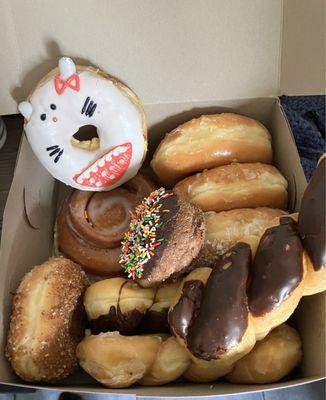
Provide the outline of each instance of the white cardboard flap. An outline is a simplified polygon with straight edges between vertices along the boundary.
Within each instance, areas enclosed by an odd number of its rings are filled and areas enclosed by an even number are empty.
[[[41,77],[57,64],[58,57],[68,54],[81,64],[93,64],[122,80],[135,90],[145,104],[272,96],[279,94],[280,47],[282,16],[282,1],[240,0],[167,0],[163,1],[141,0],[70,0],[42,1],[0,0],[0,30],[2,43],[0,47],[0,114],[17,113],[16,103],[23,100]]]

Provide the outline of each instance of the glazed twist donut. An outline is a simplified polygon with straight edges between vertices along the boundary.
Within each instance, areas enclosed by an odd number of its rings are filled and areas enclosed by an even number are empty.
[[[122,336],[116,332],[111,333],[106,333],[95,336],[88,336],[77,346],[77,357],[82,368],[94,378],[105,386],[112,388],[121,388],[128,387],[135,383],[142,385],[162,385],[179,378],[185,371],[189,365],[190,360],[185,348],[179,345],[174,337],[166,335],[134,336]]]
[[[163,185],[170,187],[185,177],[205,169],[209,169],[235,162],[247,163],[260,162],[268,164],[272,162],[272,153],[271,136],[265,127],[259,122],[247,117],[231,113],[205,115],[182,124],[165,136],[156,150],[151,162],[151,166]]]
[[[57,238],[59,251],[74,261],[78,263],[86,270],[91,273],[101,275],[110,275],[122,272],[119,262],[120,244],[124,234],[128,230],[131,217],[130,213],[156,186],[144,175],[140,173],[137,176],[119,188],[106,192],[96,193],[92,192],[75,190],[68,196],[63,205],[57,219]]]
[[[141,331],[145,333],[158,333],[169,331],[169,326],[167,320],[167,316],[171,301],[180,283],[178,282],[167,284],[157,289],[147,288],[143,288],[135,283],[123,278],[116,277],[104,280],[92,284],[87,290],[84,297],[84,303],[91,329],[93,334],[110,331],[118,331],[122,334],[129,334],[136,331]]]
[[[287,205],[288,194],[287,189],[288,184],[286,180],[283,176],[274,166],[258,163],[233,163],[233,164],[217,167],[186,178],[178,183],[173,189],[181,198],[194,204],[204,211],[214,211],[219,212],[239,208],[267,207],[285,209]]]
[[[297,331],[293,328],[286,324],[282,324],[269,333],[262,341],[258,341],[253,349],[246,355],[236,363],[231,373],[226,376],[227,381],[234,383],[257,384],[265,384],[278,381],[290,373],[300,362],[302,358],[302,345],[300,337]]]

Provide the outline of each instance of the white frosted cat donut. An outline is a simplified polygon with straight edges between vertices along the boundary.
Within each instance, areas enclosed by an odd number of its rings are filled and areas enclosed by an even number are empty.
[[[74,62],[68,57],[64,57],[59,60],[59,68],[54,69],[39,82],[27,101],[20,103],[18,108],[25,118],[25,130],[29,142],[34,152],[46,169],[57,179],[75,188],[82,190],[98,191],[114,189],[135,176],[141,166],[145,156],[147,147],[147,139],[146,122],[142,104],[136,95],[128,88],[118,81],[98,69],[91,67],[75,66]],[[85,142],[80,142],[73,137],[82,126],[91,125],[96,127],[99,139],[94,138]]]

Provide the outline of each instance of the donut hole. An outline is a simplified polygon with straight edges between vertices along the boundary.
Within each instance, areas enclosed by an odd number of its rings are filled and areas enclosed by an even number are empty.
[[[94,125],[85,125],[80,127],[78,131],[71,137],[71,142],[72,146],[88,151],[94,151],[98,149],[100,145],[100,141],[97,129]]]

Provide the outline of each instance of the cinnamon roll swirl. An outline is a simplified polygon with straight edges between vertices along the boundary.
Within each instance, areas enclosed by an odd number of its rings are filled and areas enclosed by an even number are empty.
[[[119,188],[105,192],[95,192],[74,190],[65,200],[57,219],[57,230],[58,250],[67,257],[81,265],[87,272],[98,275],[114,275],[119,273],[121,269],[118,262],[120,250],[120,244],[124,234],[128,230],[130,221],[130,212],[148,195],[155,189],[155,184],[142,174],[138,175]]]

